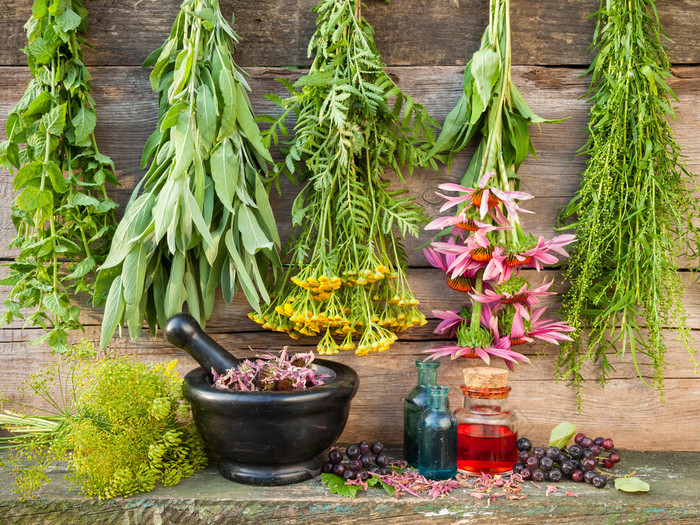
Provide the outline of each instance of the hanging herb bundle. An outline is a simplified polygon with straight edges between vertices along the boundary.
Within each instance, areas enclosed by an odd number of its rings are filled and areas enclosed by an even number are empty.
[[[14,490],[25,498],[33,496],[39,488],[50,481],[46,473],[61,461],[68,461],[69,478],[85,495],[102,499],[150,491],[158,481],[166,486],[173,485],[207,465],[203,442],[196,431],[190,417],[190,409],[182,394],[182,380],[174,369],[177,361],[162,365],[143,364],[128,356],[96,358],[93,345],[84,340],[79,344],[73,345],[65,356],[35,374],[24,384],[24,393],[40,398],[49,408],[45,411],[22,405],[23,412],[8,411],[6,402],[0,417],[0,424],[12,434],[0,438],[0,448],[9,450],[0,467],[11,470],[15,478]]]
[[[142,160],[142,168],[153,158],[150,168],[134,191],[124,216],[116,231],[109,255],[99,270],[96,288],[97,298],[107,297],[100,346],[107,346],[117,326],[126,323],[133,338],[138,338],[145,317],[153,334],[186,303],[190,313],[202,324],[212,313],[216,288],[221,284],[224,299],[229,304],[240,285],[252,307],[258,309],[261,300],[267,302],[266,280],[281,267],[278,250],[280,242],[268,196],[265,165],[272,162],[268,149],[263,144],[246,91],[248,87],[243,74],[231,60],[237,38],[230,25],[222,17],[217,0],[185,0],[167,41],[147,59],[145,66],[155,65],[150,77],[153,89],[159,94],[159,126],[146,143]]]
[[[13,188],[17,194],[12,203],[12,218],[17,234],[8,246],[20,249],[14,263],[9,264],[9,274],[0,284],[12,287],[5,301],[6,311],[0,318],[0,325],[11,323],[16,318],[25,319],[23,308],[34,312],[26,317],[25,326],[37,325],[50,330],[30,344],[48,343],[55,351],[65,352],[68,331],[83,329],[79,319],[80,307],[71,303],[71,295],[81,292],[92,293],[94,270],[104,259],[115,224],[113,210],[117,205],[106,195],[105,182],[117,184],[112,161],[98,150],[93,132],[97,119],[94,101],[91,96],[90,76],[82,61],[82,38],[77,35],[87,29],[87,11],[80,0],[54,2],[35,0],[31,17],[26,25],[29,45],[24,49],[33,78],[20,101],[10,113],[6,124],[7,140],[0,145],[0,165],[14,174]]]
[[[559,377],[570,379],[578,390],[583,379],[582,368],[589,361],[599,364],[603,384],[613,367],[608,352],[622,357],[628,350],[641,378],[638,354],[647,355],[654,372],[654,383],[661,393],[666,350],[662,329],[672,328],[691,354],[695,353],[690,339],[682,300],[684,289],[678,270],[677,258],[682,255],[698,258],[700,207],[692,193],[696,188],[671,129],[669,119],[673,118],[672,99],[678,100],[664,79],[671,77],[670,66],[662,39],[664,35],[653,0],[607,0],[601,2],[594,39],[598,53],[589,70],[591,77],[588,140],[582,151],[590,156],[578,193],[562,212],[561,219],[576,217],[571,225],[579,240],[566,274],[572,285],[565,297],[562,310],[576,331],[574,341],[563,346],[557,366]]]
[[[446,200],[440,211],[456,207],[456,215],[437,219],[426,226],[427,230],[439,230],[440,241],[433,243],[423,251],[431,264],[447,273],[447,286],[469,294],[471,305],[457,310],[432,312],[443,320],[434,332],[458,338],[456,343],[438,346],[426,352],[434,359],[445,356],[479,358],[489,363],[492,356],[502,358],[509,367],[529,359],[511,348],[539,339],[551,343],[569,339],[570,326],[544,317],[546,307],[539,306],[540,297],[552,295],[550,281],[535,288],[519,274],[521,269],[533,268],[538,271],[568,255],[563,247],[574,241],[573,235],[560,235],[548,241],[525,233],[521,227],[518,212],[527,212],[518,206],[517,201],[533,198],[529,194],[517,191],[519,180],[516,174],[521,164],[533,150],[528,128],[530,124],[548,122],[533,113],[511,80],[511,62],[509,0],[492,0],[490,4],[490,23],[482,39],[481,48],[473,56],[466,68],[463,92],[456,106],[450,113],[431,153],[448,149],[451,155],[461,150],[473,138],[480,134],[479,144],[460,185],[446,184],[438,186],[441,190],[460,194],[456,196],[438,195]]]
[[[286,164],[290,172],[299,171],[307,184],[294,202],[292,214],[293,230],[286,248],[291,260],[287,273],[266,311],[249,316],[266,328],[287,333],[295,339],[303,335],[322,335],[317,349],[321,355],[355,348],[358,355],[386,350],[396,339],[395,333],[425,322],[406,278],[406,254],[399,235],[418,235],[425,216],[405,190],[392,190],[384,169],[393,168],[401,179],[400,164],[412,171],[415,166],[429,166],[422,140],[432,144],[434,121],[422,106],[402,93],[386,73],[373,40],[373,31],[362,16],[360,1],[324,0],[314,9],[318,14],[316,31],[309,44],[309,54],[315,57],[309,72],[294,85],[283,81],[292,95],[285,100],[270,96],[284,111],[278,119],[268,119],[272,124],[267,138],[277,140],[279,130],[287,137],[285,121],[293,111],[297,118],[294,137],[287,143]]]

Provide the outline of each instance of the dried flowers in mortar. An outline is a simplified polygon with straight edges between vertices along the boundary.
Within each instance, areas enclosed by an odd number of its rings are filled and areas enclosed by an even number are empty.
[[[565,334],[573,330],[568,325],[545,317],[546,307],[539,306],[541,297],[551,295],[552,281],[534,287],[519,274],[524,269],[540,270],[546,265],[557,263],[559,256],[569,256],[563,247],[574,241],[574,235],[560,235],[550,240],[526,234],[520,225],[519,213],[530,213],[518,206],[519,201],[531,199],[532,195],[519,191],[517,169],[533,150],[528,128],[529,124],[548,122],[533,113],[511,80],[509,0],[491,0],[490,23],[483,37],[481,49],[474,54],[465,71],[464,91],[457,105],[448,116],[432,153],[448,149],[452,154],[460,150],[479,132],[479,145],[460,184],[441,184],[439,188],[454,195],[437,194],[446,201],[440,211],[455,209],[454,216],[438,218],[425,227],[429,230],[439,230],[444,240],[433,243],[423,251],[431,264],[447,273],[447,285],[451,288],[469,294],[471,305],[457,310],[432,312],[443,320],[434,332],[458,337],[455,344],[441,345],[429,350],[430,358],[436,359],[442,356],[480,358],[489,363],[492,356],[502,358],[509,367],[529,359],[511,348],[538,339],[551,343],[571,339]]]
[[[314,357],[313,352],[295,354],[289,358],[286,346],[277,357],[271,354],[258,355],[254,361],[247,359],[237,366],[220,375],[212,370],[214,381],[213,386],[219,390],[238,391],[279,391],[300,390],[323,384],[325,379],[329,378],[330,374],[318,374],[311,367]]]
[[[292,95],[284,101],[273,94],[269,96],[283,111],[280,117],[267,119],[272,125],[265,138],[277,141],[279,131],[287,138],[286,119],[293,112],[297,117],[294,136],[286,145],[286,168],[306,180],[306,185],[294,202],[292,213],[293,230],[286,248],[290,261],[288,271],[266,310],[249,316],[265,328],[287,333],[293,338],[321,335],[317,351],[323,355],[354,349],[358,355],[386,350],[397,338],[396,333],[426,322],[406,278],[406,255],[400,236],[418,235],[424,220],[423,211],[404,190],[392,190],[384,169],[393,169],[401,181],[400,165],[407,166],[410,173],[415,166],[437,165],[426,157],[434,139],[433,128],[436,124],[421,105],[402,93],[386,73],[373,40],[372,30],[362,16],[360,1],[323,0],[315,9],[318,14],[317,29],[309,45],[310,54],[316,54],[310,71],[294,85],[282,80]]]

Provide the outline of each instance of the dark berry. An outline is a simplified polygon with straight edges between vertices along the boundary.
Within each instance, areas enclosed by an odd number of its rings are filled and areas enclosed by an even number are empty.
[[[595,471],[590,470],[592,471],[586,471],[584,474],[584,480],[588,483],[592,483],[592,480],[598,476],[595,472]]]
[[[378,474],[383,475],[388,475],[392,472],[391,471],[389,468],[385,467],[381,467],[379,470]]]
[[[597,461],[593,458],[584,458],[581,463],[584,470],[589,471],[593,471],[596,467],[597,465]]]
[[[534,457],[539,458],[537,459],[544,457],[546,454],[545,448],[538,446],[533,449],[533,453]]]
[[[375,460],[376,464],[380,467],[386,467],[389,463],[389,459],[387,455],[382,453],[382,454],[378,455]]]
[[[553,482],[559,482],[562,478],[563,474],[561,470],[557,468],[552,468],[548,473],[548,479]]]
[[[547,471],[551,470],[554,466],[554,460],[551,458],[546,456],[540,459],[540,467],[543,471]]]
[[[525,470],[527,470],[527,468],[524,464],[520,463],[516,463],[513,467],[513,473],[518,474]]]
[[[356,471],[360,471],[363,467],[362,461],[359,459],[351,459],[349,463],[349,469]]]
[[[593,440],[592,439],[588,437],[584,437],[580,442],[580,446],[585,449],[589,449],[593,444]]]
[[[568,452],[570,456],[574,459],[578,459],[582,457],[583,453],[583,452],[582,448],[578,445],[573,445],[569,448]]]
[[[332,473],[333,471],[334,463],[328,462],[326,462],[322,467],[322,472],[325,473]]]
[[[586,437],[585,434],[581,433],[577,433],[574,439],[574,440],[577,445],[579,445],[584,438]]]
[[[362,455],[371,453],[371,447],[369,443],[365,441],[363,441],[358,444],[358,448],[359,450]]]
[[[595,456],[591,450],[589,449],[584,449],[583,452],[583,458],[595,457]]]
[[[541,461],[537,458],[535,457],[531,457],[527,460],[526,465],[529,470],[533,471],[539,468],[540,462]]]
[[[591,451],[594,456],[599,456],[602,450],[602,448],[598,445],[595,444],[591,446],[589,450]]]
[[[576,482],[582,482],[584,478],[584,474],[583,470],[579,469],[576,469],[572,471],[571,475],[571,479]]]
[[[615,463],[610,460],[610,459],[607,458],[603,460],[603,466],[608,469],[610,469],[614,467]]]
[[[372,473],[378,473],[380,469],[376,464],[374,464],[367,468],[367,472]]]
[[[351,445],[347,447],[346,452],[346,456],[350,459],[355,459],[360,458],[361,454],[357,445]]]
[[[598,437],[593,440],[593,441],[595,445],[602,446],[602,444],[605,439],[606,438],[600,437]]]
[[[576,465],[574,461],[570,460],[567,460],[561,463],[561,470],[563,474],[567,475],[571,475],[572,472],[576,469]]]
[[[560,464],[560,465],[569,460],[568,455],[562,452],[561,452],[556,456],[555,461],[556,463]]]
[[[359,477],[361,481],[365,482],[369,479],[370,475],[371,474],[367,471],[362,471],[358,473],[358,477]]]
[[[610,450],[615,447],[614,446],[613,440],[609,438],[607,438],[603,441],[602,445],[603,449],[608,450]]]
[[[353,480],[357,478],[357,472],[353,470],[349,469],[347,469],[343,474],[343,478],[346,480]]]
[[[335,450],[331,450],[329,454],[329,458],[330,462],[335,464],[340,463],[343,459],[343,453],[338,449],[333,449]]]
[[[607,478],[599,475],[593,478],[591,483],[597,488],[604,488],[607,484]]]
[[[559,448],[555,446],[551,446],[546,449],[546,456],[554,460],[560,452]]]
[[[518,456],[518,459],[520,463],[525,464],[530,457],[531,457],[528,451],[521,451]]]
[[[530,469],[525,468],[519,473],[523,480],[526,480],[531,479],[532,471],[528,470]]]
[[[384,445],[380,442],[375,442],[371,447],[371,451],[375,456],[381,454],[381,453],[384,449]]]
[[[339,463],[334,465],[333,469],[333,473],[339,476],[343,476],[346,471],[346,467],[343,463]]]
[[[533,471],[531,477],[532,480],[536,482],[541,482],[545,480],[546,476],[545,472],[541,470],[537,469],[538,470]]]
[[[612,462],[615,463],[619,463],[621,459],[620,453],[614,452],[612,453],[611,453],[608,459]]]
[[[532,444],[530,440],[526,438],[521,438],[517,441],[517,445],[518,450],[523,451],[530,451],[532,448]]]
[[[374,455],[367,453],[369,454],[363,454],[360,459],[362,466],[366,468],[375,463],[375,456],[372,456]]]

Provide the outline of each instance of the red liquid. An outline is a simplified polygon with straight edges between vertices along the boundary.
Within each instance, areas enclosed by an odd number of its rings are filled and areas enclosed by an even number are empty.
[[[507,426],[461,424],[458,428],[458,440],[457,465],[459,470],[477,474],[485,473],[490,474],[496,474],[510,471],[518,459],[518,453],[516,445],[518,438],[517,432],[512,433]]]

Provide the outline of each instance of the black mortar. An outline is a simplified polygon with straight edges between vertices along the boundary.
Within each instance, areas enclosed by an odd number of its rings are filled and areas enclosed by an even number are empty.
[[[315,359],[312,366],[316,372],[332,375],[323,385],[296,391],[229,392],[213,389],[210,371],[212,367],[220,374],[240,362],[204,333],[194,319],[186,314],[178,314],[170,319],[164,329],[165,337],[174,345],[184,349],[198,361],[204,368],[194,369],[185,376],[183,391],[192,408],[195,423],[206,444],[219,456],[219,471],[224,477],[237,482],[256,485],[285,485],[310,479],[319,473],[325,452],[340,436],[347,421],[351,401],[358,389],[359,379],[356,372],[348,366],[328,360]]]

